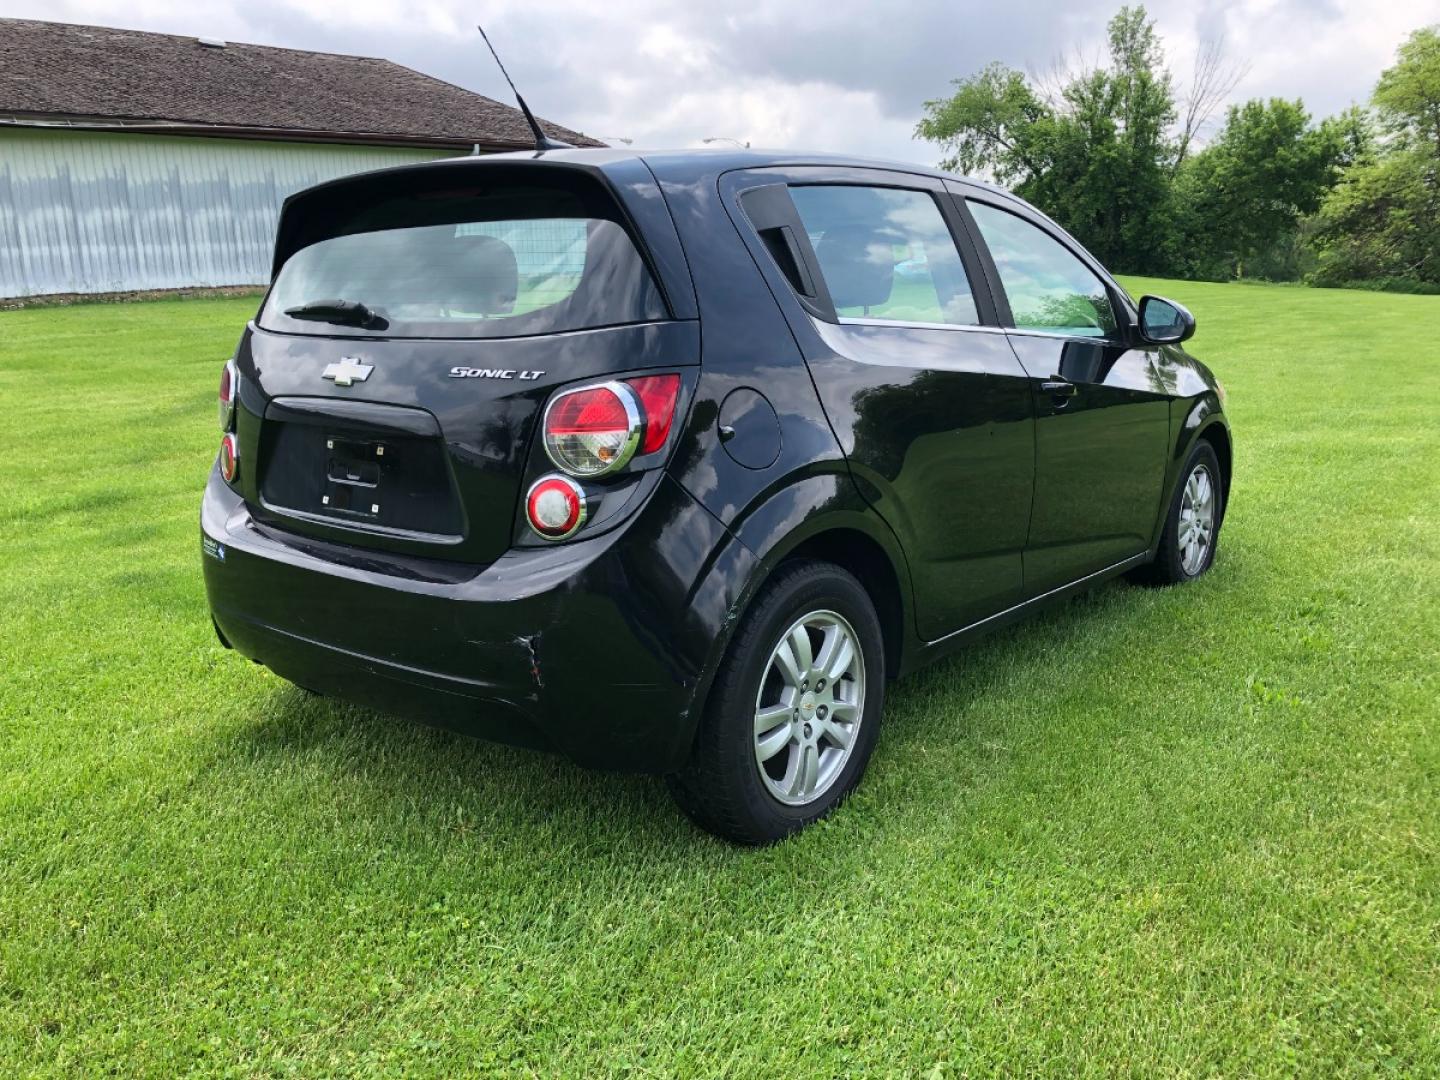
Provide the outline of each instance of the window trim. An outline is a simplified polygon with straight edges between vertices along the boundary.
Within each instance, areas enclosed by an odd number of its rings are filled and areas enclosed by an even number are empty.
[[[838,316],[836,322],[840,325],[847,325],[881,327],[897,327],[909,329],[979,331],[993,333],[1008,333],[1015,332],[1004,327],[987,325],[978,323],[964,324],[928,322],[909,320],[895,320],[864,317]]]

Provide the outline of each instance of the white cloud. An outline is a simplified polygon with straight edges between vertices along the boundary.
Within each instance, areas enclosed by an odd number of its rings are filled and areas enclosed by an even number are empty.
[[[689,146],[707,137],[732,138],[761,146],[819,149],[922,161],[935,161],[936,150],[910,137],[924,99],[944,95],[950,79],[970,73],[990,59],[1042,71],[1063,53],[1096,52],[1118,0],[1077,0],[1058,10],[1049,0],[1012,0],[1004,5],[928,0],[883,6],[864,0],[834,0],[822,5],[752,0],[722,9],[649,0],[614,0],[603,6],[572,0],[502,0],[484,5],[487,28],[533,107],[543,115],[596,136],[632,138],[637,146]],[[386,0],[210,0],[202,6],[177,0],[7,0],[2,13],[386,57],[501,99],[509,94],[473,30],[473,8],[461,0],[432,0],[400,6]],[[1223,30],[1232,55],[1250,66],[1234,97],[1301,97],[1318,117],[1364,100],[1408,32],[1440,16],[1430,0],[1155,0],[1150,5],[1182,85],[1199,38]]]

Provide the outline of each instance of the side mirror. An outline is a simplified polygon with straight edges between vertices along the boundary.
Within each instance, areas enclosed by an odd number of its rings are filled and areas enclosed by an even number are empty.
[[[1182,342],[1193,336],[1196,328],[1195,319],[1185,307],[1172,301],[1152,295],[1144,295],[1139,302],[1139,333],[1145,341],[1152,344],[1174,344]]]

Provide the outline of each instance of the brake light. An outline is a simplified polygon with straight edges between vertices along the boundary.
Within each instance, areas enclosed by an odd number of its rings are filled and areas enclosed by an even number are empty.
[[[536,534],[547,540],[563,540],[577,531],[586,520],[587,506],[584,492],[576,482],[566,477],[551,475],[540,479],[531,486],[526,497],[526,514],[529,525]]]
[[[220,381],[218,400],[218,417],[221,431],[229,431],[233,421],[235,406],[235,399],[238,388],[238,372],[233,358],[225,362]]]
[[[235,434],[227,431],[222,438],[219,453],[219,463],[222,476],[227,483],[233,483],[238,472],[238,448]]]
[[[630,379],[628,383],[638,395],[645,426],[644,436],[640,452],[644,454],[652,453],[664,446],[672,425],[680,384],[679,376],[674,373]]]
[[[574,476],[599,477],[620,469],[629,461],[640,441],[642,422],[634,391],[620,382],[610,382],[565,392],[555,398],[546,410],[544,425],[545,446],[549,457],[559,468]]]
[[[555,465],[572,476],[594,478],[614,473],[624,467],[635,453],[650,454],[663,448],[672,427],[681,381],[677,374],[664,374],[598,384],[567,391],[553,399],[544,418],[544,437],[547,454]]]

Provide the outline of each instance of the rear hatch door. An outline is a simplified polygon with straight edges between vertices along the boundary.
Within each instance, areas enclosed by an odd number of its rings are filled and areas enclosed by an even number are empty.
[[[239,432],[242,450],[241,489],[261,525],[361,547],[475,563],[493,560],[509,547],[535,433],[549,395],[560,385],[622,372],[682,368],[699,362],[698,328],[693,319],[677,319],[639,226],[615,191],[594,171],[539,166],[492,168],[469,165],[391,171],[320,189],[306,201],[286,206],[276,280],[236,354],[240,376]]]

